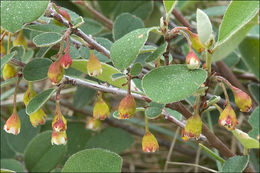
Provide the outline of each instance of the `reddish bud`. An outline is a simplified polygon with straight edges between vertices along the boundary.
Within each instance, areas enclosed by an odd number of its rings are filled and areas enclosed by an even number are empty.
[[[100,93],[98,93],[98,98],[96,103],[95,104],[93,111],[93,116],[96,120],[97,119],[103,120],[110,116],[110,110],[108,105],[104,100],[102,97],[102,94]]]
[[[102,74],[102,65],[96,56],[94,55],[92,49],[90,52],[90,56],[89,60],[87,64],[87,68],[89,76],[97,76]]]
[[[53,131],[52,134],[51,142],[53,146],[53,144],[60,145],[65,145],[67,142],[67,136],[66,131],[62,131],[58,132],[57,131]]]
[[[233,109],[230,104],[228,104],[220,115],[219,120],[219,125],[223,126],[228,130],[230,131],[235,129],[235,127],[238,123],[237,118],[236,120],[236,115]]]
[[[72,60],[69,53],[69,49],[65,54],[66,55],[62,56],[60,60],[58,61],[60,61],[60,65],[65,69],[67,69],[71,66],[72,62]]]
[[[15,77],[17,75],[17,71],[13,65],[7,63],[7,64],[4,65],[3,72],[3,76],[4,80],[5,80]]]
[[[89,117],[87,120],[86,124],[86,128],[94,131],[99,131],[101,128],[102,122],[98,119],[92,118],[94,117]]]
[[[149,132],[146,132],[142,139],[142,150],[145,152],[154,152],[158,150],[159,150],[159,145],[156,138],[155,137],[152,133],[148,131]]]
[[[52,63],[49,68],[48,72],[48,76],[50,80],[53,85],[58,85],[61,81],[63,77],[64,73],[64,70],[60,64],[60,62],[58,61],[56,61]]]
[[[131,118],[134,114],[136,110],[136,104],[134,99],[132,95],[131,94],[127,94],[120,102],[118,109],[119,119],[127,119]]]
[[[4,126],[5,127],[3,127],[6,132],[12,134],[16,135],[20,133],[21,124],[20,119],[17,113],[16,112],[15,110],[10,117],[9,117]]]
[[[199,115],[197,114],[198,115],[194,115],[189,118],[188,119],[185,126],[184,130],[181,132],[183,133],[182,138],[184,141],[188,141],[191,138],[199,138],[200,134],[201,134],[202,126],[202,121]]]
[[[188,68],[192,70],[197,69],[200,67],[200,60],[193,51],[191,51],[187,54],[186,59],[186,63]]]
[[[247,112],[251,109],[252,105],[252,101],[249,95],[244,92],[238,88],[237,88],[233,86],[232,88],[231,88],[235,98],[235,102],[236,104],[239,108],[241,112]]]

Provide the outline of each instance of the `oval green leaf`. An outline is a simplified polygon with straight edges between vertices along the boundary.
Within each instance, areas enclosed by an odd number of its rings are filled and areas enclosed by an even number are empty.
[[[248,163],[249,159],[249,157],[247,156],[236,156],[232,157],[227,160],[226,161],[223,166],[221,172],[225,173],[230,172],[234,173],[235,172],[242,172],[246,167]]]
[[[62,37],[62,35],[57,33],[51,32],[46,32],[48,33],[43,33],[38,35],[33,38],[33,43],[38,47],[47,47],[55,44],[61,41]]]
[[[233,130],[232,132],[234,135],[242,145],[243,145],[245,149],[255,148],[259,148],[260,146],[260,145],[258,141],[258,140],[255,139],[250,137],[249,136],[248,134],[238,129]]]
[[[107,82],[112,85],[121,88],[123,88],[122,85],[123,84],[127,82],[126,77],[124,77],[114,81],[112,80],[111,76],[116,73],[121,73],[117,69],[107,64],[101,62],[103,71],[101,75],[94,77],[102,81]],[[88,60],[73,60],[71,67],[77,70],[86,74],[88,74],[87,69],[87,64]]]
[[[56,167],[56,166],[61,160],[64,156],[66,152],[66,145],[58,145],[60,146],[55,145],[51,145],[51,139],[52,131],[47,131],[39,134],[30,142],[25,151],[24,158],[25,165],[29,172],[48,172],[54,168]]]
[[[155,102],[162,103],[170,103],[182,100],[189,96],[205,81],[207,77],[207,72],[201,69],[193,70],[192,71],[187,68],[186,65],[172,65],[158,68],[153,70],[144,76],[142,83],[145,94]]]
[[[1,164],[1,169],[6,169],[11,170],[17,172],[24,172],[23,165],[19,162],[17,160],[11,159],[1,159],[1,163],[0,166]]]
[[[162,111],[163,110],[157,107],[148,107],[145,111],[145,113],[146,117],[150,119],[154,119],[160,116]]]
[[[166,50],[167,46],[167,42],[166,42],[159,47],[147,58],[146,59],[145,61],[148,62],[152,62],[153,61],[162,55]]]
[[[259,124],[260,126],[259,119],[260,119],[259,116],[259,105],[250,116],[250,117],[248,121],[252,127],[252,129],[249,133],[250,136],[256,139],[257,139],[257,138],[260,134],[259,132],[260,130]]]
[[[79,152],[71,156],[67,161],[64,166],[62,170],[62,172],[119,172],[121,171],[122,163],[122,158],[118,155],[115,153],[111,152],[107,150],[96,148],[98,149],[87,149]]]
[[[130,72],[132,76],[135,76],[139,75],[142,71],[142,65],[139,63],[135,63],[131,68]]]
[[[48,101],[48,100],[56,90],[56,88],[53,88],[43,91],[39,94],[34,97],[29,103],[26,108],[26,113],[29,115],[37,111],[38,109],[42,107],[44,103]]]
[[[197,30],[199,38],[202,44],[206,45],[207,43],[210,39],[212,32],[212,26],[210,21],[206,13],[199,9],[197,9],[196,17],[197,23]]]
[[[25,80],[30,81],[36,81],[43,80],[43,79],[47,78],[47,75],[50,64],[51,66],[52,61],[48,59],[44,58],[35,58],[26,65],[23,70],[23,75]]]
[[[2,1],[1,4],[1,27],[13,33],[21,29],[24,23],[28,23],[34,21],[40,17],[45,11],[46,8],[49,3],[49,1]]]
[[[1,70],[3,68],[6,63],[7,63],[15,56],[16,52],[11,52],[10,54],[6,55],[5,56],[1,58]]]
[[[143,28],[135,30],[125,35],[114,43],[111,48],[111,59],[114,65],[117,69],[122,70],[126,69],[127,67],[131,65],[136,58],[144,44],[147,41],[149,33],[152,30],[157,28],[153,27],[151,28]]]
[[[163,0],[163,3],[165,8],[166,14],[166,19],[168,23],[171,14],[177,2],[177,0]]]

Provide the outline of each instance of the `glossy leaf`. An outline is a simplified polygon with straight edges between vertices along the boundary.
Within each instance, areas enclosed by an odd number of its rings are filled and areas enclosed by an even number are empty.
[[[223,166],[221,172],[225,173],[228,172],[233,172],[231,173],[238,172],[242,172],[246,167],[248,163],[249,159],[249,157],[247,156],[235,156],[233,157],[232,157],[227,160],[226,161]]]
[[[17,160],[11,159],[1,159],[0,163],[1,162],[0,166],[1,164],[1,169],[6,169],[11,170],[17,172],[24,172],[23,165],[19,162]]]
[[[259,131],[260,131],[259,124],[260,126],[259,121],[259,105],[250,116],[249,120],[248,120],[252,128],[252,129],[248,134],[252,137],[256,139],[259,135],[260,134]]]
[[[136,58],[139,53],[139,52],[144,45],[145,42],[147,41],[149,33],[152,30],[157,28],[154,27],[152,28],[143,28],[135,30],[129,33],[122,37],[113,44],[111,50],[111,59],[114,65],[117,69],[122,70],[126,69],[127,67],[131,65]]]
[[[162,103],[169,103],[178,101],[184,99],[192,94],[206,79],[207,75],[205,71],[201,69],[189,71],[186,65],[172,65],[158,68],[153,70],[144,76],[142,83],[145,94],[155,102]]]
[[[144,26],[143,22],[140,18],[130,14],[131,13],[123,13],[116,17],[113,27],[113,32],[112,30],[114,40],[117,40],[124,36],[126,34],[136,29],[143,28]]]
[[[45,32],[47,33],[43,33],[38,35],[33,38],[33,43],[38,47],[46,47],[57,44],[57,43],[61,41],[62,37],[60,34],[52,32]]]
[[[107,150],[96,148],[98,149],[87,149],[79,152],[71,156],[67,161],[64,166],[62,170],[62,172],[119,172],[121,171],[122,163],[122,158],[118,155],[115,153],[111,152]]]
[[[121,153],[127,149],[133,144],[134,140],[132,136],[127,132],[118,128],[108,127],[104,129],[103,128],[102,132],[96,135],[92,136],[89,140],[86,145],[86,148],[101,148],[106,149],[113,152],[117,153]]]
[[[56,167],[56,166],[64,156],[66,151],[66,145],[59,145],[59,146],[51,144],[51,139],[52,131],[47,131],[37,135],[34,139],[30,142],[25,151],[24,158],[25,165],[27,169],[31,172],[48,172],[54,168]]]
[[[259,2],[257,1],[232,1],[229,6],[222,21],[219,31],[219,35],[218,40],[215,47],[214,48],[214,53],[212,58],[213,62],[224,58],[228,55],[236,48],[253,26],[257,24],[258,20],[258,16],[257,15],[259,7]]]
[[[56,90],[56,88],[53,88],[43,91],[34,97],[29,103],[26,108],[26,113],[29,115],[35,112],[40,108],[42,107],[45,102],[47,102],[49,98],[53,95]]]
[[[121,73],[117,69],[107,64],[103,63],[101,63],[102,65],[102,69],[103,71],[101,75],[94,77],[102,81],[107,82],[110,84],[120,88],[122,88],[122,84],[126,83],[126,78],[122,78],[112,82],[111,75],[117,73]],[[87,64],[88,60],[73,60],[71,67],[77,70],[86,74],[88,74],[87,69]]]
[[[1,2],[1,27],[13,33],[21,29],[24,24],[25,23],[29,23],[34,21],[40,17],[45,11],[46,8],[49,3],[49,1],[5,1]]]
[[[1,70],[3,68],[6,63],[7,63],[15,56],[16,52],[11,52],[10,54],[6,55],[5,56],[1,58]]]
[[[206,45],[207,43],[210,39],[212,32],[212,26],[210,21],[206,13],[205,14],[202,10],[198,9],[197,10],[196,16],[197,26],[197,30],[199,38],[202,44]]]
[[[47,75],[50,64],[51,66],[52,61],[48,59],[44,58],[35,58],[27,64],[26,65],[23,70],[23,75],[25,80],[30,81],[37,81],[42,80],[48,77],[47,76]]]

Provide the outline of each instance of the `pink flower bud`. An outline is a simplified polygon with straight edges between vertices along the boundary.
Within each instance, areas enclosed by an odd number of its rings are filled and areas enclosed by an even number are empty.
[[[228,104],[220,115],[219,120],[219,125],[223,126],[228,130],[230,131],[235,129],[235,127],[238,123],[237,118],[236,120],[236,115],[233,109],[230,104]]]
[[[9,117],[4,126],[4,130],[8,133],[10,133],[16,135],[20,133],[21,124],[20,119],[17,113],[16,112],[15,110],[10,117]]]
[[[184,130],[181,132],[183,133],[182,138],[184,141],[188,141],[190,138],[194,138],[198,139],[201,133],[202,129],[202,121],[199,115],[199,114],[195,115],[194,115],[189,118],[188,119],[185,126]]]
[[[235,102],[236,104],[239,108],[241,112],[247,112],[251,109],[252,105],[252,101],[249,95],[244,92],[238,88],[237,88],[233,86],[231,89],[232,89],[235,99]]]
[[[87,68],[89,76],[97,76],[102,74],[102,65],[96,56],[94,55],[92,49],[90,52],[90,56],[89,60],[87,64]]]
[[[110,116],[110,110],[108,105],[104,100],[102,97],[102,94],[100,93],[98,93],[98,98],[96,103],[95,104],[93,111],[93,116],[96,120],[97,119],[103,120]]]
[[[67,136],[66,131],[62,131],[58,132],[57,131],[53,131],[52,134],[51,143],[56,145],[65,145],[67,142]]]
[[[71,66],[72,62],[72,60],[69,53],[69,49],[65,54],[66,55],[62,56],[60,60],[58,61],[60,61],[60,65],[65,69],[67,69]]]
[[[200,60],[193,51],[191,51],[187,54],[186,59],[186,63],[188,68],[192,70],[197,69],[200,67]]]
[[[86,124],[86,128],[94,131],[99,131],[101,128],[102,122],[98,119],[96,119],[92,117],[88,117]]]
[[[4,65],[3,72],[3,76],[4,80],[10,79],[16,76],[17,75],[17,71],[13,65],[7,63],[7,64]]]
[[[146,132],[142,139],[142,150],[145,152],[154,152],[158,150],[159,150],[159,145],[156,138],[155,137],[152,133],[148,131],[149,132]]]
[[[52,63],[49,68],[48,72],[48,76],[53,85],[58,85],[61,81],[63,77],[64,73],[64,70],[60,64],[60,62],[58,61],[56,61]]]
[[[119,119],[127,119],[131,118],[134,114],[136,110],[136,104],[134,99],[132,95],[131,94],[127,94],[120,102],[118,109]]]

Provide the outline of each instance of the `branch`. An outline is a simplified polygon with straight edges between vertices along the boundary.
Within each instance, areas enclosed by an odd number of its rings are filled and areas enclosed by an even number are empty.
[[[182,24],[184,25],[182,26],[185,26],[191,29],[192,29],[192,26],[191,25],[184,17],[177,9],[174,9],[172,13],[173,13],[177,20]]]

